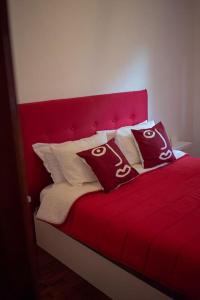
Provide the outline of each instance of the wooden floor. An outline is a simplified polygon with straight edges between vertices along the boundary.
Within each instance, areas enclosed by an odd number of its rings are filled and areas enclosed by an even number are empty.
[[[38,266],[39,280],[40,300],[109,300],[109,298],[88,283],[68,268],[62,264],[54,258],[38,247]]]

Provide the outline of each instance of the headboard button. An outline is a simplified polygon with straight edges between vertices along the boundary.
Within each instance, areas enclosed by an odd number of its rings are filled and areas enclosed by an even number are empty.
[[[130,119],[134,120],[136,116],[134,115],[136,114],[132,114],[130,117]]]
[[[118,118],[113,118],[112,122],[115,123],[119,122],[118,121]]]

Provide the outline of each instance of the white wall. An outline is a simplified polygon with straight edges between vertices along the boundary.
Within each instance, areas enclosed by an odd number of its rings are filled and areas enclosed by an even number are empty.
[[[187,140],[192,139],[192,117],[193,111],[191,94],[192,48],[192,9],[191,0],[43,0],[10,0],[10,15],[17,86],[19,102],[39,101],[44,99],[63,98],[148,88],[149,94],[149,110],[150,118],[161,119],[166,125],[169,131],[180,138]]]
[[[194,154],[200,156],[200,1],[196,0],[194,10],[195,14],[194,21],[194,53],[193,57],[194,59],[193,63],[194,69],[194,83],[193,87],[194,105],[194,130],[193,135],[194,133],[193,140],[193,144]]]

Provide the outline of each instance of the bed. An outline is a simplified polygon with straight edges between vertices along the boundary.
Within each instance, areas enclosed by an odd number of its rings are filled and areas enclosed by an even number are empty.
[[[85,195],[79,198],[72,207],[69,215],[63,224],[56,226],[35,219],[36,236],[38,245],[69,267],[113,299],[150,299],[199,299],[200,267],[200,260],[199,256],[200,244],[199,236],[200,230],[200,160],[186,155],[175,162],[151,172],[143,174],[134,182],[127,183],[116,190],[107,194],[96,192]],[[48,143],[79,139],[93,134],[98,130],[107,128],[113,129],[142,122],[148,118],[147,90],[143,91],[120,93],[60,100],[55,100],[19,105],[20,116],[21,120],[28,187],[34,209],[39,205],[39,193],[43,188],[51,183],[50,177],[46,172],[41,163],[32,150],[32,144],[41,141]],[[134,195],[134,199],[129,195]]]

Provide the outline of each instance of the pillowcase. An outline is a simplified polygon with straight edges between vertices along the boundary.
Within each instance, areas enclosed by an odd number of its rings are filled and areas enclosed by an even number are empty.
[[[118,130],[121,128],[131,127],[129,126],[123,126],[125,127],[121,127],[116,129],[108,129],[97,131],[95,132],[98,133],[106,133],[107,135],[107,139],[109,140],[113,138],[115,138],[116,135]],[[149,121],[145,120],[144,122],[138,123],[134,125],[130,125],[133,126],[134,126],[138,125],[136,126],[147,123]]]
[[[141,158],[142,164],[144,168],[151,168],[158,165],[162,164],[166,162],[171,162],[175,160],[176,160],[171,147],[170,142],[164,127],[162,123],[160,122],[151,128],[144,129],[138,130],[132,130],[133,135]]]
[[[58,183],[66,181],[62,173],[57,160],[50,147],[51,144],[45,143],[37,143],[33,145],[32,146],[34,151],[39,157],[43,162],[43,164],[47,170],[51,175],[52,179],[54,183]]]
[[[128,126],[122,127],[116,130],[112,130],[96,131],[99,132],[105,132],[107,135],[108,140],[115,137],[115,141],[118,146],[128,161],[132,166],[140,162],[140,157],[136,146],[134,142],[134,139],[132,134],[131,129],[140,129],[153,127],[156,123],[152,120],[153,121],[147,121],[147,120],[143,122],[132,126]]]
[[[87,150],[91,148],[98,147],[98,146],[107,142],[107,137],[105,133],[97,134],[92,136],[78,140],[74,141],[69,141],[62,144],[52,144],[51,149],[55,156],[59,164],[61,170],[64,177],[69,183],[73,185],[77,185],[88,182],[93,182],[97,180],[96,176],[91,169],[76,153],[82,151]]]
[[[116,134],[118,129],[114,129],[110,130],[111,129],[108,129],[104,130],[96,131],[96,133],[106,133],[108,141],[109,140],[110,140],[114,138],[115,138]]]
[[[81,157],[86,160],[86,161],[90,166],[96,175],[100,183],[103,187],[106,192],[108,192],[116,188],[120,185],[131,180],[137,176],[138,174],[136,170],[132,169],[125,157],[116,144],[113,139],[108,142],[98,147],[77,153]]]
[[[116,133],[115,141],[118,146],[128,161],[131,166],[140,162],[140,158],[136,145],[135,146],[133,135],[131,131],[132,129],[136,130],[149,128],[154,126],[155,124],[154,120],[150,121],[134,125],[135,126],[129,126],[123,127],[117,130],[117,135]]]

